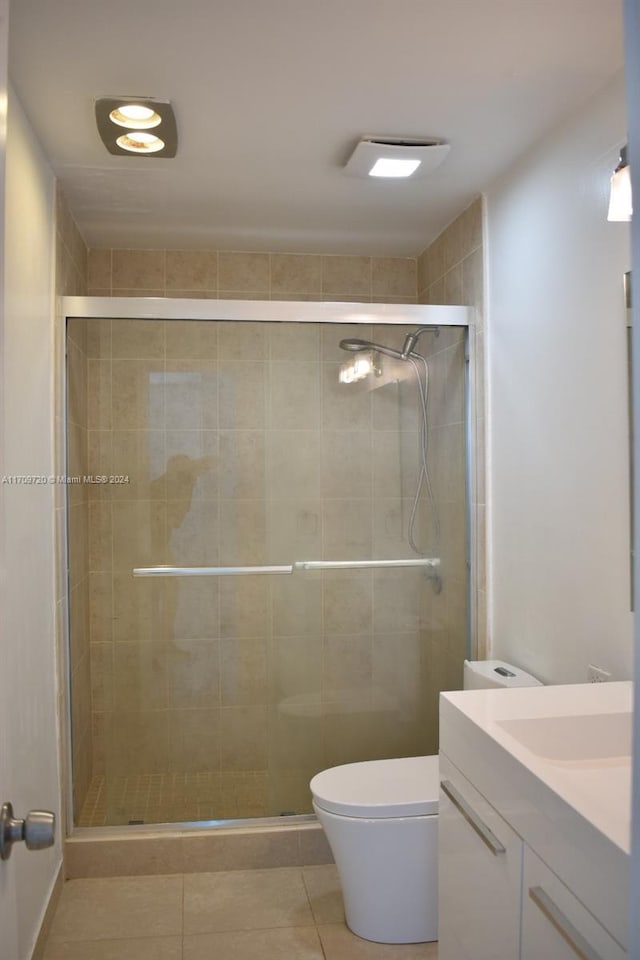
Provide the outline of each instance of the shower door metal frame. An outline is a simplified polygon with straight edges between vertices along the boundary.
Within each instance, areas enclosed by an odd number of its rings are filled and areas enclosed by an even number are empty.
[[[60,298],[59,315],[63,318],[65,345],[58,374],[62,398],[63,417],[59,439],[66,456],[67,392],[66,342],[68,321],[72,319],[92,320],[109,319],[182,321],[187,320],[254,322],[277,322],[458,327],[465,328],[465,399],[467,558],[467,655],[474,658],[477,644],[476,533],[476,509],[472,494],[476,489],[476,384],[475,310],[471,307],[446,305],[367,303],[324,301],[227,300],[143,297],[100,297],[68,296]],[[67,584],[64,619],[66,634],[64,672],[66,676],[64,741],[66,757],[66,795],[63,800],[68,835],[131,836],[132,826],[78,827],[74,826],[71,727],[71,679],[69,673],[69,590]],[[282,825],[282,816],[245,820],[223,820],[137,825],[132,828],[140,833],[161,832],[224,826]],[[64,549],[67,571],[69,567],[68,504],[64,501]],[[311,814],[286,817],[287,824],[305,823],[317,819]]]

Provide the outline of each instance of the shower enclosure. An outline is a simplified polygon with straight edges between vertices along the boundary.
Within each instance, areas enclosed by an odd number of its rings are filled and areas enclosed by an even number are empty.
[[[312,813],[308,782],[317,771],[340,763],[437,751],[437,693],[459,686],[468,645],[466,309],[462,308],[292,304],[265,304],[224,305],[226,319],[175,319],[216,313],[211,302],[132,301],[130,318],[108,315],[108,300],[68,319],[67,412],[71,715],[74,821],[77,826],[241,819]],[[428,326],[410,345],[410,334]]]

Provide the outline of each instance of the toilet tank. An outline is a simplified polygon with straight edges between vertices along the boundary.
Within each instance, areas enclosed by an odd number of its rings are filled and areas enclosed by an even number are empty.
[[[472,661],[465,660],[464,666],[463,689],[476,689],[500,687],[511,687],[542,686],[542,683],[530,674],[511,664],[498,660]]]

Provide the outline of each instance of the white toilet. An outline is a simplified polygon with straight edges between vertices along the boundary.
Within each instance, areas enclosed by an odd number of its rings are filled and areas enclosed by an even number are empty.
[[[310,781],[314,810],[323,827],[334,856],[341,883],[347,923],[353,932],[364,939],[385,943],[412,943],[437,940],[437,835],[439,783],[437,755],[353,763],[325,770]],[[464,664],[464,689],[541,685],[539,681],[515,667],[497,660],[468,662]]]

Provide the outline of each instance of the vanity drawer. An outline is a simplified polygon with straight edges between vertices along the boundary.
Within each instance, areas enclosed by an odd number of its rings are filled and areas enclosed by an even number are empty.
[[[601,960],[623,960],[628,954],[548,867],[529,848],[525,847],[523,880],[521,960]]]
[[[518,957],[520,922],[520,897],[523,841],[486,800],[442,753],[440,759],[439,846],[439,960],[513,960]]]

